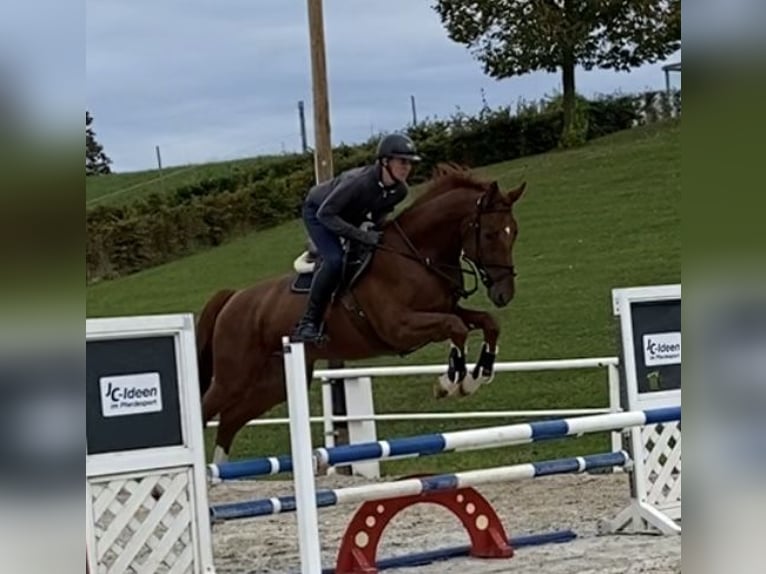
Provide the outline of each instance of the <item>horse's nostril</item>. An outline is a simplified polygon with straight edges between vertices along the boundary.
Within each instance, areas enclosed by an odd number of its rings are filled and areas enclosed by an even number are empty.
[[[497,301],[498,306],[504,306],[508,304],[513,298],[513,293],[500,292],[496,298],[496,303]]]

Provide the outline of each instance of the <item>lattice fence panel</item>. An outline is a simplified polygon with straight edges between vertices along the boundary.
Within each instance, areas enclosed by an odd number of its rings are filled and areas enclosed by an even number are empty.
[[[644,461],[646,473],[646,492],[639,493],[646,496],[646,501],[653,506],[661,510],[679,507],[681,503],[681,422],[672,422],[644,427],[641,432],[644,446]]]
[[[194,574],[195,563],[191,473],[188,469],[135,478],[114,478],[91,482],[91,491],[96,544],[94,555],[98,563],[95,571],[100,574]]]

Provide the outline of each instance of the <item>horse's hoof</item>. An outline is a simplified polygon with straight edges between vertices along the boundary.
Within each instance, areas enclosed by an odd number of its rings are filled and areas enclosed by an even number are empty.
[[[439,376],[438,381],[434,386],[434,396],[437,398],[442,398],[456,394],[459,389],[459,384],[452,381],[448,375],[446,374]]]
[[[434,398],[439,399],[440,399],[444,398],[448,396],[448,392],[442,388],[441,387],[439,383],[434,383],[433,388],[433,392]]]
[[[320,463],[315,456],[314,463],[314,476],[327,476],[329,472],[330,465],[326,463]]]
[[[470,374],[460,382],[459,387],[459,391],[462,396],[466,396],[474,394],[479,388],[483,384],[481,379],[476,379]]]
[[[478,385],[483,385],[491,383],[494,378],[494,371],[488,371],[483,369],[479,371],[475,370],[470,376],[470,377],[476,381]]]

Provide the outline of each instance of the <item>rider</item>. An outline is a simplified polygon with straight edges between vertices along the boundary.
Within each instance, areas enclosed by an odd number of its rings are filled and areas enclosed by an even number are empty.
[[[340,237],[375,247],[383,234],[376,230],[364,230],[359,227],[365,220],[370,220],[378,227],[389,213],[407,196],[408,188],[406,182],[414,162],[420,161],[412,140],[404,134],[395,133],[383,137],[378,144],[375,164],[349,170],[328,181],[318,184],[310,189],[303,207],[303,219],[309,235],[321,258],[321,266],[314,276],[305,314],[296,327],[292,337],[296,340],[310,342],[319,340],[321,336],[321,326],[326,308],[341,278],[343,263],[343,250]]]

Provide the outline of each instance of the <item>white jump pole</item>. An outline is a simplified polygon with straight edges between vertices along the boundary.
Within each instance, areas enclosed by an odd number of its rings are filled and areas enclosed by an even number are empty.
[[[308,389],[304,348],[302,344],[291,344],[288,337],[282,339],[290,426],[290,434],[299,540],[299,548],[302,574],[321,574],[322,571],[316,500],[312,440],[309,418],[310,414],[308,398]]]

